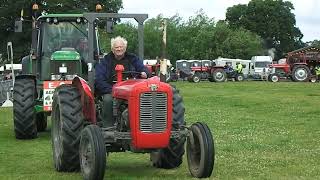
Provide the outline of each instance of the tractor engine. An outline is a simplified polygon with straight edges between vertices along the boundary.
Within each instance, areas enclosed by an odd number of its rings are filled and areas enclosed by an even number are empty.
[[[114,85],[113,90],[113,96],[116,100],[114,106],[114,114],[117,118],[116,119],[117,127],[120,132],[130,132],[131,140],[130,146],[135,150],[147,149],[164,148],[168,146],[171,132],[172,116],[172,90],[171,86],[160,81],[158,77],[154,77],[149,79],[134,79],[120,82]]]

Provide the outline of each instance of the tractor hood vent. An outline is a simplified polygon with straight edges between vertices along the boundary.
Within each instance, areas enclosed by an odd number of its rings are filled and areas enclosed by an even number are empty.
[[[159,133],[165,131],[167,127],[167,95],[166,93],[158,92],[149,92],[145,93],[140,94],[140,130],[141,132],[152,133]]]

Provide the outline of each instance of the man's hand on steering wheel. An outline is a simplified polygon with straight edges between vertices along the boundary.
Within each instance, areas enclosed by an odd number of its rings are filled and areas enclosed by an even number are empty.
[[[146,79],[147,78],[147,74],[145,72],[141,72],[140,75],[140,76],[142,79]]]

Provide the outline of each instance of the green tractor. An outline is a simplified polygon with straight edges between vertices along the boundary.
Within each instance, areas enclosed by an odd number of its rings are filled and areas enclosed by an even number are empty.
[[[29,55],[25,56],[22,60],[22,74],[16,77],[13,93],[13,106],[14,128],[15,135],[17,139],[32,139],[37,137],[37,133],[46,130],[47,126],[47,116],[51,115],[52,98],[55,88],[63,84],[70,84],[76,75],[84,78],[88,78],[88,67],[87,63],[89,55],[88,46],[88,33],[87,31],[88,23],[82,14],[51,14],[49,15],[43,15],[39,17],[33,22],[32,35],[32,48]],[[16,29],[22,30],[22,23],[16,22]]]

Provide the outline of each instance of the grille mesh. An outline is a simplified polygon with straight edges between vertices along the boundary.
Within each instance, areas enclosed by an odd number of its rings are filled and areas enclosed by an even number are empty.
[[[143,132],[157,133],[162,132],[167,128],[167,94],[159,92],[148,92],[146,93],[142,93],[140,96],[140,131]]]

